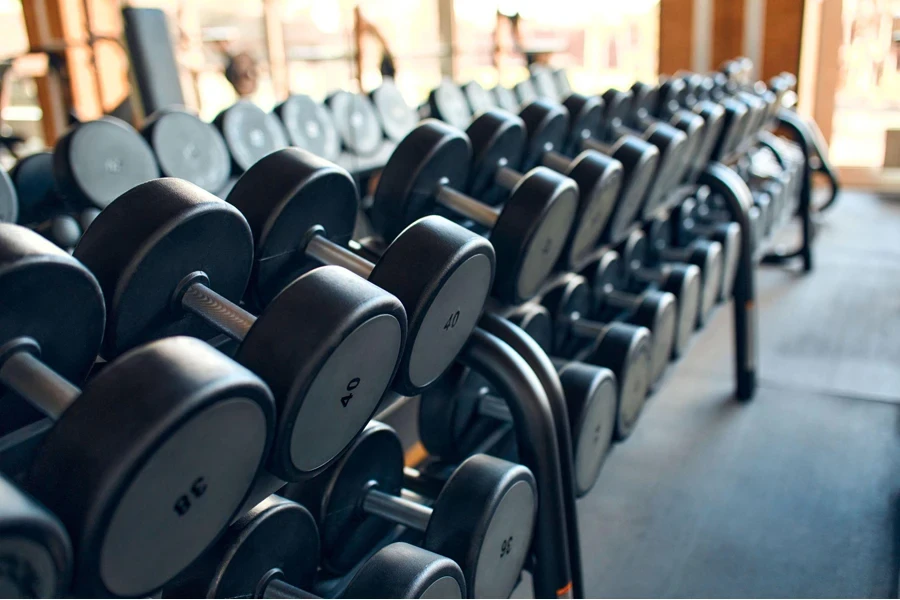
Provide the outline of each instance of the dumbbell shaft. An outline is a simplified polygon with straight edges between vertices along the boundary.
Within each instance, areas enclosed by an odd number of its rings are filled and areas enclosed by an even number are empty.
[[[275,599],[285,600],[290,599],[317,599],[321,597],[309,593],[288,583],[277,577],[272,577],[265,585],[261,592],[254,596],[258,598]]]
[[[11,352],[0,368],[0,382],[16,392],[41,411],[56,420],[81,393],[80,389],[67,381],[45,364],[37,357],[25,350]]]
[[[543,153],[542,160],[543,165],[555,171],[562,173],[567,172],[572,161],[567,157],[555,151],[548,151]]]
[[[366,492],[363,502],[363,511],[406,526],[421,532],[426,530],[432,514],[431,508],[394,495],[384,493],[376,489],[370,489]]]
[[[245,337],[256,320],[255,316],[241,308],[205,285],[195,282],[187,288],[181,298],[181,305],[186,309],[231,338],[242,341]]]
[[[363,257],[335,243],[320,235],[313,235],[306,246],[306,254],[325,264],[332,264],[342,266],[360,277],[368,279],[375,265]]]
[[[499,211],[488,205],[478,201],[472,198],[467,195],[446,186],[440,186],[436,194],[436,200],[444,206],[462,215],[471,219],[477,223],[486,227],[493,227],[497,222],[499,215]]]

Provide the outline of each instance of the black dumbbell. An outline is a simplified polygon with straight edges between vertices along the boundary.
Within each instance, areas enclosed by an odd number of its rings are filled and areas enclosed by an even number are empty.
[[[680,181],[688,165],[684,157],[689,156],[690,145],[688,137],[684,132],[665,122],[628,122],[633,99],[631,93],[609,88],[603,95],[605,120],[604,125],[605,135],[600,135],[599,140],[615,141],[624,136],[630,136],[655,146],[659,151],[658,164],[652,175],[652,180],[642,201],[639,214],[645,221],[654,213],[667,193],[671,191],[673,180]],[[583,146],[602,150],[610,146],[593,139],[585,141]]]
[[[74,209],[91,208],[103,209],[118,196],[134,186],[159,176],[159,169],[151,146],[129,124],[113,117],[104,117],[99,120],[76,124],[57,142],[53,152],[53,173],[58,192]]]
[[[645,228],[649,250],[649,264],[687,263],[699,266],[701,273],[701,297],[698,315],[698,327],[702,327],[708,320],[720,296],[725,268],[723,246],[717,241],[706,239],[696,239],[683,247],[676,247],[675,226],[675,219],[654,219]]]
[[[276,440],[268,465],[273,474],[290,482],[324,470],[372,417],[396,370],[403,348],[406,330],[405,309],[396,297],[339,267],[323,267],[299,277],[256,317],[237,305],[244,291],[253,265],[253,240],[249,224],[236,208],[192,184],[175,179],[160,179],[141,185],[122,195],[95,219],[74,252],[97,277],[106,295],[108,316],[103,355],[108,358],[149,340],[176,334],[209,339],[219,332],[241,342],[234,354],[236,360],[263,378],[274,392],[278,409]]]
[[[422,395],[419,407],[419,435],[429,454],[440,457],[443,461],[458,462],[480,450],[488,439],[497,433],[498,427],[512,423],[510,410],[505,399],[496,395],[486,380],[470,369],[456,363],[436,386]],[[588,493],[595,483],[611,442],[616,410],[617,386],[615,377],[609,369],[572,361],[554,359],[566,399],[571,430],[576,481],[576,492],[580,497]],[[507,317],[550,351],[552,324],[549,314],[543,306],[527,302]],[[508,458],[515,459],[514,453]]]
[[[73,561],[71,542],[59,519],[5,477],[0,474],[0,544],[3,568],[3,594],[12,598],[60,598],[68,595]]]
[[[541,173],[516,188],[501,210],[473,199],[460,191],[468,178],[471,160],[471,145],[465,134],[449,125],[429,118],[420,124],[399,144],[382,172],[374,197],[373,216],[384,235],[392,240],[409,224],[441,206],[490,229],[489,238],[496,252],[496,273],[492,293],[502,302],[518,304],[532,297],[557,263],[573,225],[578,203],[577,185],[571,180]]]
[[[492,287],[495,257],[493,248],[485,238],[439,216],[423,217],[402,230],[374,264],[346,248],[354,228],[358,205],[357,185],[345,170],[306,151],[291,148],[275,152],[261,160],[243,175],[226,200],[243,212],[250,225],[256,248],[251,286],[255,305],[262,309],[299,275],[328,263],[348,269],[398,297],[406,309],[409,326],[405,347],[393,388],[409,397],[421,393],[448,368],[473,330]]]
[[[215,193],[224,187],[230,175],[231,168],[230,155],[222,136],[215,127],[203,121],[196,115],[183,109],[167,109],[153,113],[140,131],[155,154],[161,173],[165,177],[176,177],[190,182],[210,192]]]
[[[213,122],[221,134],[231,156],[232,172],[238,176],[259,160],[271,152],[289,146],[289,141],[285,129],[276,115],[264,111],[258,106],[249,100],[239,100],[235,104],[219,113]]]
[[[0,169],[0,223],[16,223],[19,219],[20,207],[20,203],[17,191],[10,176],[2,169]]]
[[[259,378],[201,341],[176,336],[143,345],[109,363],[81,390],[72,383],[82,381],[92,366],[104,333],[104,301],[98,282],[81,263],[34,232],[14,225],[0,225],[0,276],[4,310],[0,325],[0,388],[5,406],[23,399],[56,422],[40,444],[23,481],[25,490],[62,520],[74,545],[74,595],[87,597],[116,596],[137,597],[151,595],[200,555],[236,515],[268,453],[273,436],[275,409],[271,393]]]
[[[325,100],[334,117],[334,123],[337,129],[344,148],[350,153],[357,156],[370,156],[376,154],[382,146],[384,138],[384,134],[381,128],[376,111],[370,99],[363,95],[340,90],[329,95]]]
[[[518,127],[507,123],[505,129],[501,124],[512,116],[507,112],[499,112],[490,103],[489,95],[474,81],[465,86],[464,94],[477,116],[467,129],[475,153],[474,170],[470,177],[470,192],[492,205],[502,201],[502,194],[522,178],[515,165],[522,171],[527,171],[539,165],[547,167],[577,181],[581,197],[576,228],[567,247],[568,265],[574,265],[597,242],[605,231],[623,183],[623,166],[617,159],[591,150],[568,152],[575,147],[580,148],[581,140],[595,130],[598,113],[589,102],[583,111],[574,106],[575,112],[555,101],[533,101],[523,107],[516,122],[524,124],[526,134],[523,139]],[[567,153],[577,154],[574,159],[568,159]]]
[[[52,152],[38,152],[19,159],[8,174],[14,189],[9,191],[6,179],[0,176],[0,182],[3,198],[7,198],[13,193],[13,199],[18,199],[18,221],[0,217],[0,221],[17,222],[25,225],[44,221],[67,208],[55,188]]]
[[[708,206],[702,204],[695,198],[690,198],[685,200],[674,215],[678,229],[675,233],[676,246],[686,246],[698,239],[705,239],[718,242],[722,248],[722,267],[721,284],[718,292],[717,301],[723,302],[731,297],[740,259],[742,234],[739,224],[729,219],[717,220],[712,220]]]
[[[530,177],[553,177],[542,167],[530,167],[524,175],[510,166],[520,163],[523,150],[539,141],[535,136],[545,139],[540,126],[532,126],[534,134],[529,141],[525,123],[521,118],[497,109],[490,109],[483,112],[471,123],[466,132],[472,142],[474,157],[468,188],[471,195],[497,205],[496,193],[507,194],[519,185],[528,186]],[[591,151],[585,151],[573,161],[552,150],[553,141],[539,144],[546,149],[541,158],[544,164],[576,182],[579,192],[579,200],[574,227],[568,238],[560,260],[561,268],[571,268],[579,263],[596,245],[605,228],[619,190],[622,168],[618,161]],[[523,115],[543,108],[536,103],[524,108]]]
[[[686,88],[684,94],[676,94],[674,101],[666,91],[666,86],[670,85],[669,80],[662,81],[659,88],[659,100],[654,113],[660,119],[675,119],[676,126],[683,127],[687,122],[678,116],[681,109],[687,109],[700,116],[704,121],[704,131],[691,160],[689,170],[686,176],[687,181],[693,182],[712,159],[717,142],[725,130],[725,108],[709,98],[710,79],[698,74],[687,74],[683,79]],[[672,79],[673,86],[677,79]]]
[[[560,356],[573,356],[582,362],[607,368],[614,373],[618,384],[617,410],[614,435],[616,440],[624,440],[632,433],[651,385],[652,335],[648,328],[621,322],[602,323],[588,320],[581,316],[590,312],[592,301],[592,292],[586,279],[580,275],[566,274],[553,281],[541,299],[553,319],[553,354]]]
[[[659,103],[660,87],[636,81],[629,90],[631,98],[630,106],[626,115],[626,123],[632,127],[640,129],[659,123],[667,124],[683,132],[687,138],[680,150],[681,154],[675,162],[671,163],[672,167],[664,176],[668,178],[666,186],[675,187],[681,184],[694,169],[694,162],[707,134],[707,127],[720,128],[720,123],[708,124],[705,118],[694,112],[684,109],[677,109],[670,118],[663,120],[656,117],[655,110]]]
[[[494,94],[488,91],[476,81],[472,81],[459,86],[470,109],[472,115],[476,117],[482,112],[494,108],[500,108],[515,115],[518,111],[518,104],[515,102],[509,105],[502,105]]]
[[[696,265],[683,263],[669,263],[662,265],[653,265],[650,260],[651,253],[646,235],[642,231],[636,230],[630,234],[628,238],[621,246],[621,261],[624,272],[624,285],[629,291],[640,293],[649,285],[653,285],[662,290],[673,294],[677,300],[678,314],[676,321],[674,342],[672,348],[672,358],[680,357],[685,351],[693,333],[697,326],[697,318],[702,292],[701,271]]]
[[[276,496],[270,496],[236,521],[213,547],[179,579],[164,590],[163,598],[318,598],[311,591],[317,572],[320,553],[319,536],[315,521],[307,509],[295,502]],[[464,598],[465,584],[460,568],[451,560],[402,541],[385,546],[364,562],[340,594],[341,598]]]
[[[408,105],[399,89],[391,78],[385,78],[380,86],[370,93],[370,98],[378,116],[381,127],[388,140],[396,143],[403,139],[415,126],[419,119],[414,109]]]
[[[512,90],[501,85],[496,85],[491,91],[492,96],[496,99],[497,106],[514,114],[518,112],[520,105],[518,100],[515,94]]]
[[[384,424],[373,421],[334,467],[324,476],[304,484],[285,487],[285,495],[311,508],[319,527],[323,549],[323,565],[337,574],[347,572],[398,524],[424,534],[420,546],[457,562],[464,573],[468,598],[506,598],[512,593],[529,552],[537,505],[536,486],[533,475],[526,467],[485,455],[471,456],[458,467],[430,506],[409,499],[401,494],[404,483],[404,458],[402,445],[395,431]]]
[[[309,151],[327,160],[333,161],[337,160],[341,149],[341,141],[331,113],[323,104],[316,102],[306,95],[298,94],[293,94],[274,107],[274,112],[281,120],[289,139],[291,146]]]
[[[566,279],[542,301],[559,323],[569,320],[566,338],[588,337],[605,328],[607,324],[592,322],[592,317],[605,322],[620,317],[624,314],[624,322],[641,327],[646,327],[652,334],[650,379],[649,384],[652,389],[660,380],[672,355],[676,337],[679,313],[677,300],[674,295],[666,291],[648,290],[638,294],[626,292],[625,268],[617,252],[607,251],[587,262],[581,271],[583,278]],[[588,302],[587,309],[580,304]]]

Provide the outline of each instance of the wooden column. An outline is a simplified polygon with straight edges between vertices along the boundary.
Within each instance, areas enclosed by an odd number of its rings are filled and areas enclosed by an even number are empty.
[[[664,0],[660,4],[659,53],[659,74],[672,74],[679,70],[692,68],[693,57],[694,27],[694,0]]]
[[[717,69],[725,61],[742,55],[744,47],[744,34],[745,0],[714,0],[713,7],[713,30],[711,60],[710,68]]]
[[[769,0],[766,12],[763,40],[763,60],[759,73],[761,79],[767,80],[784,71],[797,75],[800,68],[800,60],[803,32],[804,0]]]

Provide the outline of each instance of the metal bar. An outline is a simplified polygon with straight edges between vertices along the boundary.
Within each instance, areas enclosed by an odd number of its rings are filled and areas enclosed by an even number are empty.
[[[426,530],[432,514],[432,509],[404,498],[384,493],[374,488],[367,491],[363,501],[363,510],[368,513],[411,528],[421,532]]]
[[[369,277],[374,266],[370,261],[320,235],[313,235],[306,247],[306,253],[324,264],[328,264],[341,266],[365,279]]]
[[[444,206],[453,210],[459,214],[469,218],[481,225],[488,227],[493,227],[498,218],[498,211],[489,205],[480,202],[464,194],[446,186],[441,185],[438,190],[436,196],[437,201]]]
[[[538,522],[533,543],[536,559],[533,571],[535,597],[583,597],[583,580],[576,505],[574,468],[567,406],[557,372],[549,358],[534,339],[505,319],[486,312],[458,359],[485,377],[500,396],[508,399],[521,460],[533,471],[538,483],[539,493]]]
[[[256,317],[201,283],[194,283],[188,287],[181,299],[182,306],[221,332],[239,341],[243,340],[256,320]]]
[[[28,351],[17,351],[9,355],[0,367],[0,381],[48,416],[57,419],[80,394],[80,390],[58,374]]]

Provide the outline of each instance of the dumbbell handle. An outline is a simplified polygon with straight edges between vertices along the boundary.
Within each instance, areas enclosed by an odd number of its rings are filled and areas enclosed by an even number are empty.
[[[547,167],[559,173],[567,173],[571,165],[571,160],[567,157],[555,151],[545,151],[542,156],[542,164]]]
[[[478,201],[463,193],[444,185],[440,185],[436,193],[436,198],[439,203],[463,216],[467,217],[479,224],[488,227],[493,227],[497,221],[499,216],[499,211],[488,205]]]
[[[369,277],[374,267],[373,263],[361,256],[335,243],[320,235],[312,235],[306,247],[306,253],[324,264],[341,266],[365,279]]]
[[[689,250],[685,248],[680,248],[664,247],[659,250],[660,258],[667,261],[674,261],[685,262],[689,258],[688,254]]]
[[[303,590],[290,584],[280,577],[281,573],[281,569],[274,569],[276,574],[266,573],[267,579],[259,583],[263,586],[253,597],[256,598],[277,598],[280,600],[284,600],[300,598],[317,598],[321,597]]]
[[[363,502],[363,510],[368,513],[408,527],[421,532],[426,530],[432,514],[431,508],[404,498],[382,492],[371,487],[366,493]]]
[[[211,326],[235,340],[242,341],[245,337],[256,320],[256,317],[202,283],[194,282],[187,287],[181,297],[181,305],[190,312],[198,316]]]
[[[38,409],[53,419],[57,419],[80,394],[80,390],[62,377],[29,351],[23,349],[12,351],[0,367],[0,381],[5,385],[27,400]]]
[[[632,271],[632,276],[637,280],[644,283],[654,283],[661,284],[665,276],[663,272],[655,269],[639,268]]]

